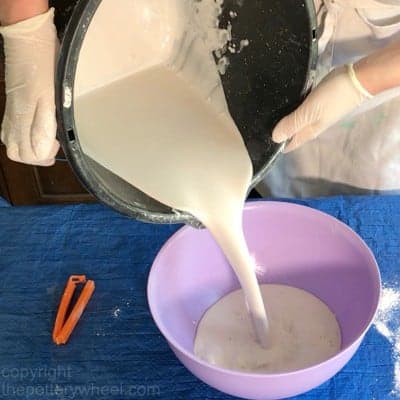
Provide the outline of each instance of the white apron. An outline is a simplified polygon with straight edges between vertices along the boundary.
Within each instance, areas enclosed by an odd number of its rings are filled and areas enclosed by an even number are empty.
[[[257,189],[265,196],[288,197],[311,197],[344,194],[385,193],[400,192],[400,87],[380,95],[368,101],[351,115],[299,149],[280,158]],[[320,56],[317,83],[334,67],[353,62],[363,57],[395,40],[400,40],[400,0],[335,0],[315,0],[321,27],[325,26],[319,41]]]

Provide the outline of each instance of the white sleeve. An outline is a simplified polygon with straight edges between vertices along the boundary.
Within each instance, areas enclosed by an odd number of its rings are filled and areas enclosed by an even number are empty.
[[[395,7],[400,6],[400,0],[314,0],[315,4],[322,2],[326,4],[330,3],[339,5],[342,8],[349,8],[374,9],[388,7]]]
[[[400,33],[400,0],[374,0],[374,2],[380,6],[376,7],[361,7],[356,9],[359,15],[372,32],[377,39],[384,39],[392,37],[398,33]]]
[[[400,0],[375,0],[379,3],[384,4],[382,5],[396,6],[400,6]]]

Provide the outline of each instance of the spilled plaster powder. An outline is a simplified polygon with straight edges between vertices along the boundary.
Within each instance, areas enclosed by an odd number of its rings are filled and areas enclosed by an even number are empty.
[[[387,339],[393,345],[394,373],[394,378],[392,395],[400,397],[400,290],[386,287],[382,289],[381,299],[374,324],[377,331]]]
[[[226,28],[220,27],[220,20],[223,10],[224,0],[197,0],[195,3],[195,19],[196,25],[200,28],[199,30],[202,34],[202,38],[209,52],[214,54],[217,63],[219,74],[224,75],[230,63],[229,54],[239,54],[243,49],[249,45],[249,39],[243,39],[238,41],[233,38],[232,32],[234,21],[238,16],[238,12],[230,10],[228,14],[230,19],[227,23]],[[239,7],[243,5],[243,2],[238,2]]]
[[[120,308],[115,308],[113,312],[113,314],[114,318],[118,318],[121,312]]]

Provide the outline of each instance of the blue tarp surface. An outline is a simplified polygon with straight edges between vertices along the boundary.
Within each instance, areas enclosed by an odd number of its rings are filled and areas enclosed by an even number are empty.
[[[127,218],[101,205],[75,205],[19,208],[0,207],[0,399],[92,399],[101,400],[149,398],[170,400],[187,399],[232,399],[199,381],[180,364],[157,329],[150,315],[146,298],[146,286],[149,269],[157,252],[165,241],[180,227],[144,224]],[[382,197],[341,197],[297,202],[321,210],[336,217],[349,225],[362,236],[374,252],[380,267],[385,287],[400,290],[400,196]],[[320,387],[304,395],[296,397],[297,400],[384,400],[400,397],[395,390],[395,368],[396,354],[392,344],[373,327],[354,358],[338,375]],[[96,282],[96,290],[83,316],[66,346],[56,346],[52,343],[51,334],[58,305],[67,279],[72,274],[85,274]],[[393,313],[390,323],[399,326],[400,313]]]

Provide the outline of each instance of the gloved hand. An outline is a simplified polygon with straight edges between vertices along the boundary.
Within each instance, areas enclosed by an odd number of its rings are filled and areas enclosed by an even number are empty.
[[[45,13],[12,25],[0,27],[0,32],[4,39],[6,98],[6,107],[2,126],[1,139],[7,148],[7,155],[12,160],[25,163],[44,166],[52,165],[55,161],[55,156],[60,146],[56,138],[56,129],[54,87],[55,61],[59,46],[56,30],[53,22],[54,16],[54,8]]]
[[[280,121],[273,131],[273,140],[279,144],[291,138],[284,152],[287,153],[296,149],[308,141],[313,139],[357,108],[367,99],[372,97],[361,84],[356,76],[352,65],[338,68],[326,76],[321,82],[309,95],[300,107],[291,114]]]

